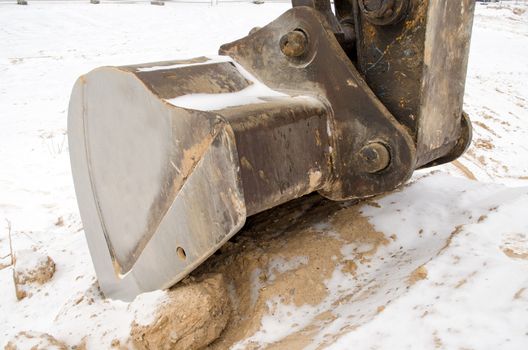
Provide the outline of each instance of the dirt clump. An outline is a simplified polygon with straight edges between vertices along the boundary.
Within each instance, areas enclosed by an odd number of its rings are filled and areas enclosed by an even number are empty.
[[[35,332],[31,331],[23,331],[18,333],[15,337],[6,344],[4,348],[6,350],[19,350],[23,349],[40,350],[67,350],[70,348],[63,342],[58,340],[52,336],[46,333]]]
[[[412,285],[419,281],[427,278],[428,274],[428,272],[424,265],[421,265],[413,271],[409,277],[408,281],[410,285]]]
[[[21,250],[15,254],[13,276],[16,292],[17,299],[20,300],[32,294],[32,287],[36,285],[42,285],[51,280],[56,270],[56,267],[54,261],[44,253],[38,250],[28,249],[30,250]]]
[[[190,350],[203,348],[217,338],[226,326],[230,315],[230,302],[226,284],[221,274],[205,275],[200,279],[190,279],[169,291],[167,302],[162,303],[152,322],[145,324],[140,320],[134,320],[131,327],[131,337],[137,349],[169,349],[174,350],[181,349]]]
[[[514,7],[512,10],[513,14],[518,15],[523,15],[526,11],[526,9],[524,8]]]
[[[518,290],[514,295],[513,299],[516,300],[521,299],[521,298],[523,295],[526,289],[527,288],[522,288]]]
[[[482,149],[488,150],[492,150],[495,146],[493,144],[491,140],[481,139],[477,139],[474,143],[475,147]]]
[[[521,259],[528,260],[528,235],[521,233],[510,233],[504,235],[502,244],[500,248],[506,256],[515,259]]]

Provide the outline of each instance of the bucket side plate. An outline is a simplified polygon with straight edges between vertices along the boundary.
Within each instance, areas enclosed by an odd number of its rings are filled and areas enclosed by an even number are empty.
[[[142,292],[171,286],[185,276],[215,251],[244,225],[246,214],[237,153],[232,128],[215,113],[191,110],[173,106],[155,93],[136,75],[125,69],[113,68],[100,68],[80,78],[75,85],[70,102],[68,122],[69,143],[73,177],[81,215],[89,247],[101,287],[107,296],[128,300]]]

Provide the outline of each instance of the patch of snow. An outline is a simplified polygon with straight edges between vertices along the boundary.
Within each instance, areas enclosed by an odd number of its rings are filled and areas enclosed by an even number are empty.
[[[140,67],[135,71],[142,72],[147,72],[170,69],[181,68],[192,66],[206,65],[215,63],[224,62],[230,62],[233,60],[227,56],[216,56],[213,58],[208,57],[202,62],[188,63],[184,63],[169,65],[160,65],[149,67]]]
[[[514,191],[505,188],[489,192],[490,187],[476,185],[473,192],[461,200],[484,208],[492,205],[497,208],[487,212],[487,219],[465,224],[460,232],[452,238],[450,245],[437,256],[426,263],[428,278],[418,283],[388,305],[379,315],[343,337],[333,344],[329,349],[344,349],[349,344],[368,344],[374,348],[386,349],[403,348],[423,349],[438,347],[449,349],[524,349],[528,341],[527,331],[528,327],[528,293],[524,293],[528,286],[528,261],[512,259],[500,250],[501,244],[510,231],[528,232],[528,222],[524,213],[528,205],[528,187]],[[406,230],[402,225],[397,231]],[[430,216],[435,222],[441,221]],[[459,211],[462,220],[463,211]],[[429,228],[436,229],[430,223]]]
[[[37,269],[41,266],[45,266],[48,260],[48,255],[41,250],[33,249],[22,249],[14,253],[16,259],[15,264],[17,272],[22,274],[26,274]]]
[[[185,108],[205,111],[218,110],[229,107],[245,105],[257,103],[263,103],[273,99],[288,97],[288,95],[269,88],[237,63],[233,61],[231,61],[237,68],[241,75],[249,81],[250,85],[240,91],[235,92],[211,94],[205,93],[199,93],[189,94],[170,99],[166,99],[167,102],[175,106]],[[220,59],[213,59],[210,63],[230,61],[220,56]]]
[[[364,205],[361,209],[377,230],[396,237],[385,246],[380,246],[367,263],[359,264],[355,275],[344,272],[339,266],[324,284],[331,293],[319,304],[297,306],[282,302],[279,297],[269,302],[270,312],[262,318],[260,329],[250,337],[238,343],[235,348],[244,348],[252,344],[263,347],[286,337],[314,322],[320,326],[306,349],[315,349],[324,344],[334,349],[346,349],[351,344],[366,344],[379,349],[408,348],[425,349],[434,347],[439,338],[449,348],[482,348],[482,344],[495,344],[494,348],[520,349],[519,345],[526,341],[525,331],[528,324],[527,309],[511,303],[514,294],[528,285],[528,260],[510,258],[502,252],[503,236],[510,237],[508,232],[527,232],[528,222],[521,213],[528,207],[528,188],[508,188],[502,185],[481,183],[453,177],[445,173],[437,172],[419,178],[402,190],[377,199],[378,207]],[[429,273],[426,279],[409,286],[408,279],[412,272],[423,265]],[[501,321],[505,324],[517,323],[514,328],[498,327],[503,337],[501,341],[492,330]],[[497,286],[509,286],[493,303],[488,302]],[[330,311],[335,317],[327,322],[317,322],[316,317]],[[353,256],[355,245],[342,246],[342,254]],[[471,337],[474,329],[485,341]],[[403,335],[417,334],[413,329],[421,329],[421,334],[412,337]],[[528,305],[528,293],[525,301],[518,301],[519,305]],[[338,336],[344,329],[349,329],[342,338]],[[364,252],[372,247],[363,247]]]
[[[308,264],[308,257],[304,256],[297,256],[290,259],[285,259],[282,257],[276,257],[271,260],[268,265],[268,273],[267,273],[269,281],[273,281],[276,277],[275,273],[282,274],[286,272],[295,270],[299,268],[300,266]]]
[[[137,296],[134,300],[128,307],[128,311],[131,311],[134,315],[134,321],[138,324],[142,326],[150,325],[155,321],[156,317],[156,313],[151,311],[162,307],[169,299],[166,291],[157,290],[159,291],[152,291],[154,292],[143,293]]]
[[[341,253],[344,257],[346,259],[353,259],[355,253],[365,253],[370,251],[374,248],[374,244],[360,243],[361,244],[356,243],[352,243],[350,244],[346,244],[341,247]]]
[[[298,307],[291,305],[282,303],[278,297],[268,301],[267,304],[271,312],[261,319],[262,328],[252,336],[243,341],[236,344],[230,349],[235,350],[240,350],[250,348],[250,344],[254,343],[259,344],[270,344],[287,336],[292,333],[302,329],[307,326],[313,317],[316,308],[306,305]]]
[[[254,306],[258,298],[259,292],[259,291],[263,286],[261,279],[262,270],[259,268],[255,268],[252,272],[250,276],[251,291],[250,292],[250,305]]]

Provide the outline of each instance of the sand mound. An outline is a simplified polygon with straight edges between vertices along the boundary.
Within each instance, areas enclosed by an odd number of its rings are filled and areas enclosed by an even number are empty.
[[[132,322],[131,336],[135,346],[139,349],[153,349],[190,350],[203,348],[217,338],[226,326],[230,313],[230,304],[225,282],[221,274],[203,276],[199,279],[190,279],[169,291],[168,296],[160,305],[153,320],[146,321],[137,318]]]

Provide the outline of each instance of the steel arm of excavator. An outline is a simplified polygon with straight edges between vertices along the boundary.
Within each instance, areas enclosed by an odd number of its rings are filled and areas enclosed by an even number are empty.
[[[461,110],[474,6],[474,0],[335,0],[335,16],[328,0],[294,0],[292,8],[265,27],[252,30],[248,36],[219,48],[224,59],[197,58],[191,60],[162,62],[132,66],[99,68],[80,78],[74,87],[70,104],[68,128],[72,169],[81,214],[89,246],[101,287],[107,296],[130,299],[140,292],[169,287],[183,278],[228,240],[243,226],[246,217],[315,191],[332,200],[360,199],[393,190],[408,180],[415,169],[451,161],[463,153],[471,140],[471,123]]]

